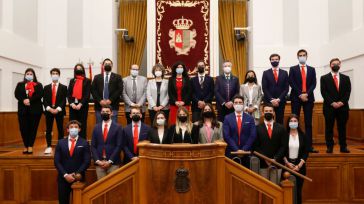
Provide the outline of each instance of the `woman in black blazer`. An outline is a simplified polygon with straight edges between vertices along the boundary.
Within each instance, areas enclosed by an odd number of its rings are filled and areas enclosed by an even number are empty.
[[[198,126],[192,124],[191,120],[190,119],[189,112],[185,107],[181,106],[177,111],[176,124],[171,126],[170,127],[168,131],[168,140],[171,144],[176,143],[186,143],[197,144],[198,142],[198,133],[199,129]]]
[[[67,98],[70,105],[70,120],[76,120],[80,122],[82,126],[81,131],[79,135],[86,140],[87,124],[87,120],[89,105],[91,83],[90,79],[86,78],[85,73],[85,67],[81,64],[76,64],[74,68],[74,78],[71,79],[69,83],[68,90]]]
[[[165,113],[162,111],[160,111],[155,114],[151,130],[150,132],[149,130],[148,137],[151,143],[162,144],[169,144],[170,142],[168,139],[167,135],[168,133],[168,125]]]
[[[18,83],[15,90],[15,96],[18,101],[18,118],[19,126],[24,146],[25,147],[23,151],[24,154],[33,154],[33,147],[35,140],[39,124],[43,111],[42,102],[41,100],[43,96],[43,88],[42,84],[38,82],[35,72],[32,68],[27,68],[24,75],[24,80]]]
[[[302,131],[299,126],[299,119],[297,115],[291,114],[287,121],[287,128],[288,136],[286,142],[286,151],[284,159],[285,165],[289,168],[303,175],[306,175],[306,161],[308,157],[308,153],[306,136]],[[297,204],[302,203],[302,195],[303,179],[299,177],[295,176],[296,178]]]

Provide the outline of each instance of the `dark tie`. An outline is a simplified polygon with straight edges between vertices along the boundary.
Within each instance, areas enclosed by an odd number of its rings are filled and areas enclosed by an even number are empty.
[[[200,76],[200,84],[202,90],[203,88],[204,77],[202,76]]]
[[[226,77],[227,81],[227,99],[225,100],[230,101],[230,76],[228,76]]]
[[[137,98],[136,93],[137,89],[136,84],[136,79],[137,78],[133,77],[133,95],[132,99],[133,97],[133,102],[136,103]]]
[[[105,78],[104,85],[104,97],[102,98],[106,99],[109,99],[109,78],[107,73]]]

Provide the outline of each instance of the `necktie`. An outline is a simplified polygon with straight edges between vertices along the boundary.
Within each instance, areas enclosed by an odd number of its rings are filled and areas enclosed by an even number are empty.
[[[306,93],[307,89],[306,84],[306,75],[304,67],[304,65],[301,66],[301,71],[302,85],[302,93]]]
[[[56,98],[56,83],[53,83],[52,90],[52,106],[54,107],[55,106]]]
[[[274,78],[277,84],[278,80],[278,76],[277,69],[275,68],[273,68]]]
[[[225,100],[230,101],[230,76],[228,76],[226,77],[227,81],[227,99]]]
[[[70,155],[72,158],[74,151],[75,145],[75,141],[77,141],[73,138],[70,138],[71,142]]]
[[[334,77],[334,80],[337,91],[339,91],[339,85],[338,81],[337,76],[335,73],[333,79]]]
[[[200,76],[200,84],[202,90],[203,88],[204,77],[202,76]]]
[[[136,84],[136,79],[137,78],[133,77],[133,101],[135,104],[137,99],[136,94],[137,89]]]
[[[104,83],[104,97],[102,98],[106,99],[109,99],[109,77],[107,73],[106,74],[106,75]]]
[[[103,137],[104,143],[106,142],[108,133],[108,125],[106,122],[104,125]],[[103,150],[103,155],[101,156],[106,157],[106,151],[104,147]]]
[[[241,126],[242,122],[241,117],[241,115],[237,115],[238,120],[237,120],[238,134],[238,145],[240,145],[240,140]]]
[[[134,153],[136,154],[137,153],[137,149],[138,137],[138,126],[136,123],[134,126],[134,132],[133,136],[134,142]]]
[[[268,128],[268,135],[271,140],[272,134],[272,130],[271,123],[269,123],[267,124]]]

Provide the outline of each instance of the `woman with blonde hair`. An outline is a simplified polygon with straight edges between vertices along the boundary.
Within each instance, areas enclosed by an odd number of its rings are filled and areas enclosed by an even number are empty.
[[[190,116],[189,111],[184,107],[182,106],[178,108],[177,112],[176,123],[169,128],[168,133],[168,139],[172,144],[175,143],[186,143],[197,144],[198,142],[198,127],[192,124],[191,119],[190,121]]]

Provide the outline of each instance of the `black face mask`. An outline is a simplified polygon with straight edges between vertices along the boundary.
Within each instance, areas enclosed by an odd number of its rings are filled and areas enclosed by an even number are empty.
[[[271,64],[273,67],[278,67],[279,63],[279,61],[272,61]]]
[[[213,112],[211,111],[205,111],[207,112],[203,112],[203,117],[206,118],[212,118],[213,116]]]
[[[133,114],[132,119],[134,122],[138,122],[140,120],[140,116],[138,115],[134,115]]]
[[[107,64],[104,66],[104,70],[107,72],[111,71],[112,68],[111,65]]]
[[[79,69],[76,69],[75,74],[78,75],[83,75],[84,74],[83,70]]]
[[[255,82],[255,77],[248,77],[247,80],[247,82],[251,83]]]
[[[198,72],[201,74],[203,74],[205,71],[205,67],[203,66],[199,66],[198,68]]]
[[[266,113],[265,112],[264,117],[267,121],[271,121],[273,118],[273,114],[271,113]]]
[[[333,72],[338,72],[340,68],[340,66],[339,65],[335,65],[331,68]]]
[[[108,121],[110,118],[110,114],[106,113],[101,113],[101,117],[103,121]]]
[[[179,121],[183,123],[187,121],[187,116],[178,116]]]

